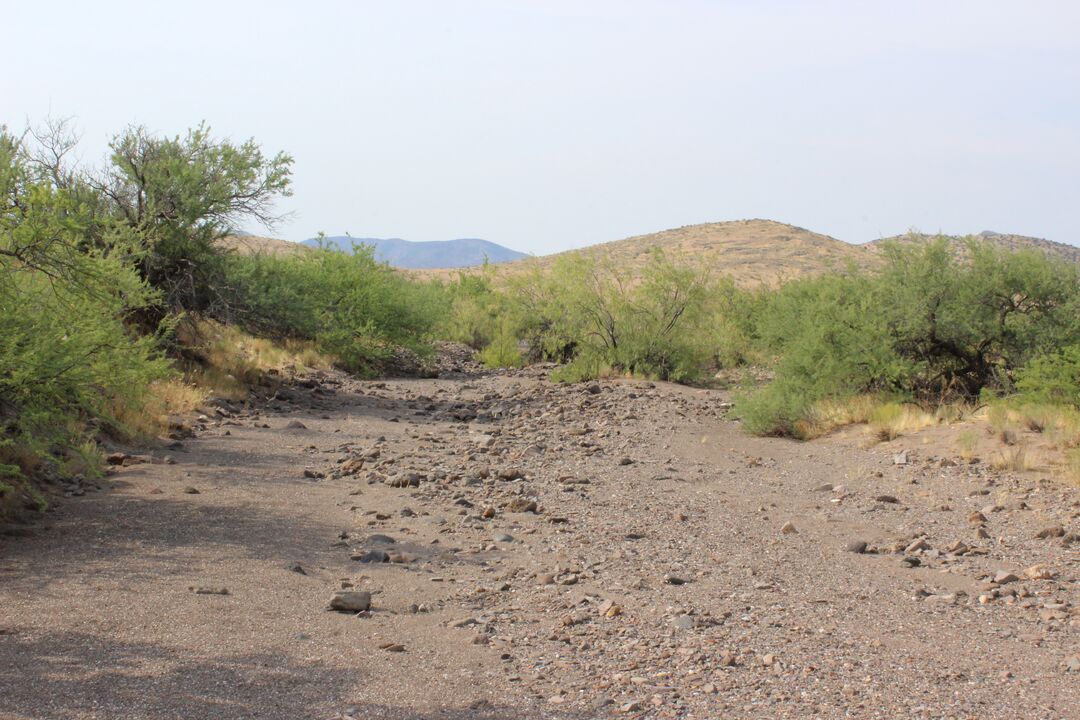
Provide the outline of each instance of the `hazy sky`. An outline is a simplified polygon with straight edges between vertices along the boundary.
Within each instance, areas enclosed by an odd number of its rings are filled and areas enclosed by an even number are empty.
[[[295,156],[295,195],[281,205],[296,215],[276,233],[294,241],[318,232],[422,240],[479,237],[538,254],[694,223],[757,217],[777,219],[857,243],[911,229],[960,233],[991,229],[1080,243],[1080,3],[1034,1],[823,2],[790,0],[540,1],[229,2],[21,2],[1,0],[5,39],[0,47],[0,122],[16,128],[50,115],[76,118],[86,160],[100,160],[110,136],[132,122],[172,135],[206,119],[218,135],[238,140],[254,137],[269,151],[286,150]]]

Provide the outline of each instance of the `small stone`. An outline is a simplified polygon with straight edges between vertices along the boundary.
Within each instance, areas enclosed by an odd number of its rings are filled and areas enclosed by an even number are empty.
[[[404,645],[395,643],[385,643],[379,645],[379,649],[386,650],[384,651],[398,653],[405,652],[406,649]]]
[[[763,656],[761,660],[763,666],[770,667],[774,665],[777,661],[776,654],[770,653]]]
[[[500,534],[495,536],[495,540],[498,542],[509,543],[514,542],[514,537],[508,534]]]
[[[733,652],[725,650],[721,654],[719,661],[720,666],[725,667],[732,667],[736,665],[736,657]]]
[[[229,590],[224,587],[195,587],[190,588],[195,594],[204,595],[223,595],[221,596],[229,595]]]
[[[623,457],[619,460],[618,465],[623,466],[627,466],[633,464],[634,461],[628,457]]]
[[[903,451],[898,453],[893,456],[893,464],[899,466],[907,465],[909,462],[909,457],[907,451]]]
[[[316,470],[310,469],[303,469],[303,477],[309,479],[322,479],[326,477],[325,473]]]
[[[1080,673],[1080,654],[1074,654],[1066,658],[1064,664],[1066,672],[1071,672]]]
[[[1038,539],[1049,539],[1063,537],[1065,534],[1065,529],[1061,526],[1050,526],[1039,531],[1035,536]]]
[[[619,708],[619,712],[625,714],[640,711],[642,707],[640,702],[634,701],[626,703]]]
[[[290,571],[298,574],[305,575],[307,574],[301,564],[297,562],[294,562],[287,565],[286,568]]]
[[[183,492],[186,494],[200,494],[200,491],[196,488],[192,486],[189,486],[184,488]]]
[[[292,420],[286,424],[286,429],[307,429],[307,426],[299,420]]]
[[[814,492],[825,492],[832,491],[834,488],[833,484],[829,483],[827,483],[814,487],[813,489]]]
[[[883,494],[875,497],[875,500],[878,502],[892,504],[899,504],[899,499],[892,495]]]
[[[386,563],[390,561],[390,557],[388,553],[380,550],[370,550],[351,556],[352,560],[367,564],[375,564]]]
[[[674,618],[672,623],[674,627],[680,630],[693,630],[696,626],[696,621],[692,616],[686,615],[681,615]]]
[[[663,577],[665,583],[678,586],[686,584],[688,581],[681,577],[672,574],[668,574]]]
[[[1015,582],[1019,580],[1019,576],[1007,571],[997,571],[993,577],[993,581],[999,585]]]
[[[341,590],[335,592],[331,598],[329,606],[331,610],[342,612],[358,612],[370,610],[371,604],[371,593],[366,591]]]
[[[782,534],[793,534],[798,533],[798,531],[792,522],[788,521],[782,526],[780,530]]]
[[[1025,578],[1033,580],[1049,580],[1054,577],[1054,573],[1052,569],[1045,565],[1041,564],[1037,564],[1024,570],[1023,574]]]
[[[982,512],[978,511],[973,511],[968,517],[968,522],[972,524],[984,524],[987,520],[986,516]]]
[[[853,541],[846,546],[846,551],[858,554],[862,554],[866,552],[868,545],[865,541]]]
[[[923,550],[929,549],[929,544],[923,538],[919,538],[908,545],[905,549],[905,553],[914,553]]]
[[[536,512],[538,507],[537,502],[521,498],[515,498],[506,504],[506,511],[516,513]]]

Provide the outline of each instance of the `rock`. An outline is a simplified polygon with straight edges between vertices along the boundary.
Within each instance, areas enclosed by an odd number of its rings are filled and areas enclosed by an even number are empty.
[[[367,564],[376,563],[386,563],[390,561],[390,557],[388,553],[380,550],[371,550],[350,556],[352,560]]]
[[[509,543],[514,542],[514,536],[507,534],[500,534],[495,536],[495,540],[498,542]]]
[[[183,492],[186,494],[200,494],[200,491],[196,488],[192,486],[189,486],[184,488]]]
[[[641,703],[636,701],[633,701],[626,703],[619,708],[619,712],[623,714],[641,711],[642,707]]]
[[[394,652],[396,653],[405,652],[406,649],[404,645],[395,643],[384,643],[379,645],[379,649],[384,650],[388,652]]]
[[[736,657],[733,652],[725,650],[721,654],[719,661],[720,666],[725,667],[732,667],[736,665]]]
[[[597,395],[601,393],[601,388],[599,384],[595,383],[590,383],[592,384],[587,385],[585,389],[587,393],[593,395]]]
[[[901,466],[909,464],[909,457],[907,451],[903,451],[898,453],[893,456],[893,465]]]
[[[371,544],[394,544],[397,542],[391,537],[384,534],[374,534],[367,536],[366,543]]]
[[[1065,534],[1065,529],[1061,526],[1050,526],[1039,531],[1035,536],[1038,539],[1049,539],[1063,537]]]
[[[300,421],[293,419],[285,425],[286,429],[295,429],[304,430],[308,429],[306,425]]]
[[[896,497],[891,495],[884,494],[874,497],[877,502],[892,504],[898,504],[900,500]]]
[[[906,556],[902,559],[902,563],[903,563],[912,568],[917,567],[921,565],[921,561],[918,557],[912,556]]]
[[[780,532],[783,534],[794,534],[799,532],[791,521],[787,522],[781,527]]]
[[[303,469],[303,477],[309,479],[322,479],[326,477],[326,475],[324,472],[311,469]]]
[[[599,611],[600,615],[608,618],[612,618],[621,615],[623,611],[622,607],[611,600],[607,600],[599,606]]]
[[[1051,568],[1043,564],[1037,564],[1024,570],[1023,574],[1025,578],[1033,580],[1052,580],[1055,574]]]
[[[1015,582],[1019,580],[1019,576],[1007,571],[997,571],[993,577],[993,581],[999,585]]]
[[[673,619],[672,623],[674,627],[680,630],[692,630],[696,625],[695,618],[689,615],[679,615]]]
[[[517,513],[536,512],[538,507],[536,502],[522,498],[513,498],[506,506],[506,511]]]
[[[909,554],[929,549],[929,544],[922,538],[918,538],[907,546],[904,552]]]
[[[1064,665],[1066,671],[1071,672],[1080,673],[1080,654],[1074,654],[1066,658]]]
[[[229,590],[224,587],[191,587],[190,590],[196,594],[201,595],[229,595]]]
[[[868,545],[865,541],[853,541],[846,546],[846,551],[858,554],[862,554],[866,552]]]
[[[666,584],[674,585],[678,586],[686,584],[688,581],[681,577],[671,574],[666,574],[663,579]]]
[[[521,468],[511,467],[502,469],[497,472],[497,477],[502,480],[507,481],[512,481],[525,478],[525,472]]]
[[[970,549],[964,542],[957,540],[947,548],[947,551],[956,555],[962,555],[968,552]]]
[[[292,572],[303,575],[307,574],[301,564],[297,562],[292,562],[294,563],[289,563],[286,567],[286,569]]]
[[[986,523],[987,519],[983,513],[979,511],[973,511],[968,517],[968,523],[980,525]]]
[[[371,593],[366,591],[341,590],[335,592],[330,600],[329,606],[331,610],[342,612],[358,612],[370,610],[371,604]]]
[[[629,457],[621,457],[618,463],[619,466],[627,466],[633,464],[634,461]]]
[[[834,488],[833,484],[830,483],[827,483],[814,487],[813,489],[814,492],[828,492],[833,490]]]

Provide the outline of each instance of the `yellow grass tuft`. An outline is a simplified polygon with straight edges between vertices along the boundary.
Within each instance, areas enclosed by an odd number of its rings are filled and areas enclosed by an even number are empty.
[[[929,413],[914,405],[891,402],[876,406],[871,412],[869,418],[869,430],[871,438],[881,442],[894,440],[902,435],[917,432],[922,429],[939,424],[941,421],[937,415]]]

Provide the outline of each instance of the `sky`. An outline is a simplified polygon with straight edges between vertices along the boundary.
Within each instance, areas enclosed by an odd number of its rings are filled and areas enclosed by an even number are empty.
[[[301,241],[318,233],[425,240],[478,237],[538,255],[690,224],[750,218],[775,219],[856,243],[914,230],[963,234],[989,229],[1080,243],[1080,2],[1052,1],[594,0],[291,1],[154,3],[117,0],[36,3],[0,0],[6,31],[0,49],[0,122],[15,130],[50,118],[72,117],[82,137],[80,152],[85,163],[103,163],[109,139],[131,123],[171,137],[205,120],[217,136],[237,141],[255,138],[267,152],[286,151],[295,157],[293,195],[278,205],[290,217],[270,233],[254,225],[248,231]]]

